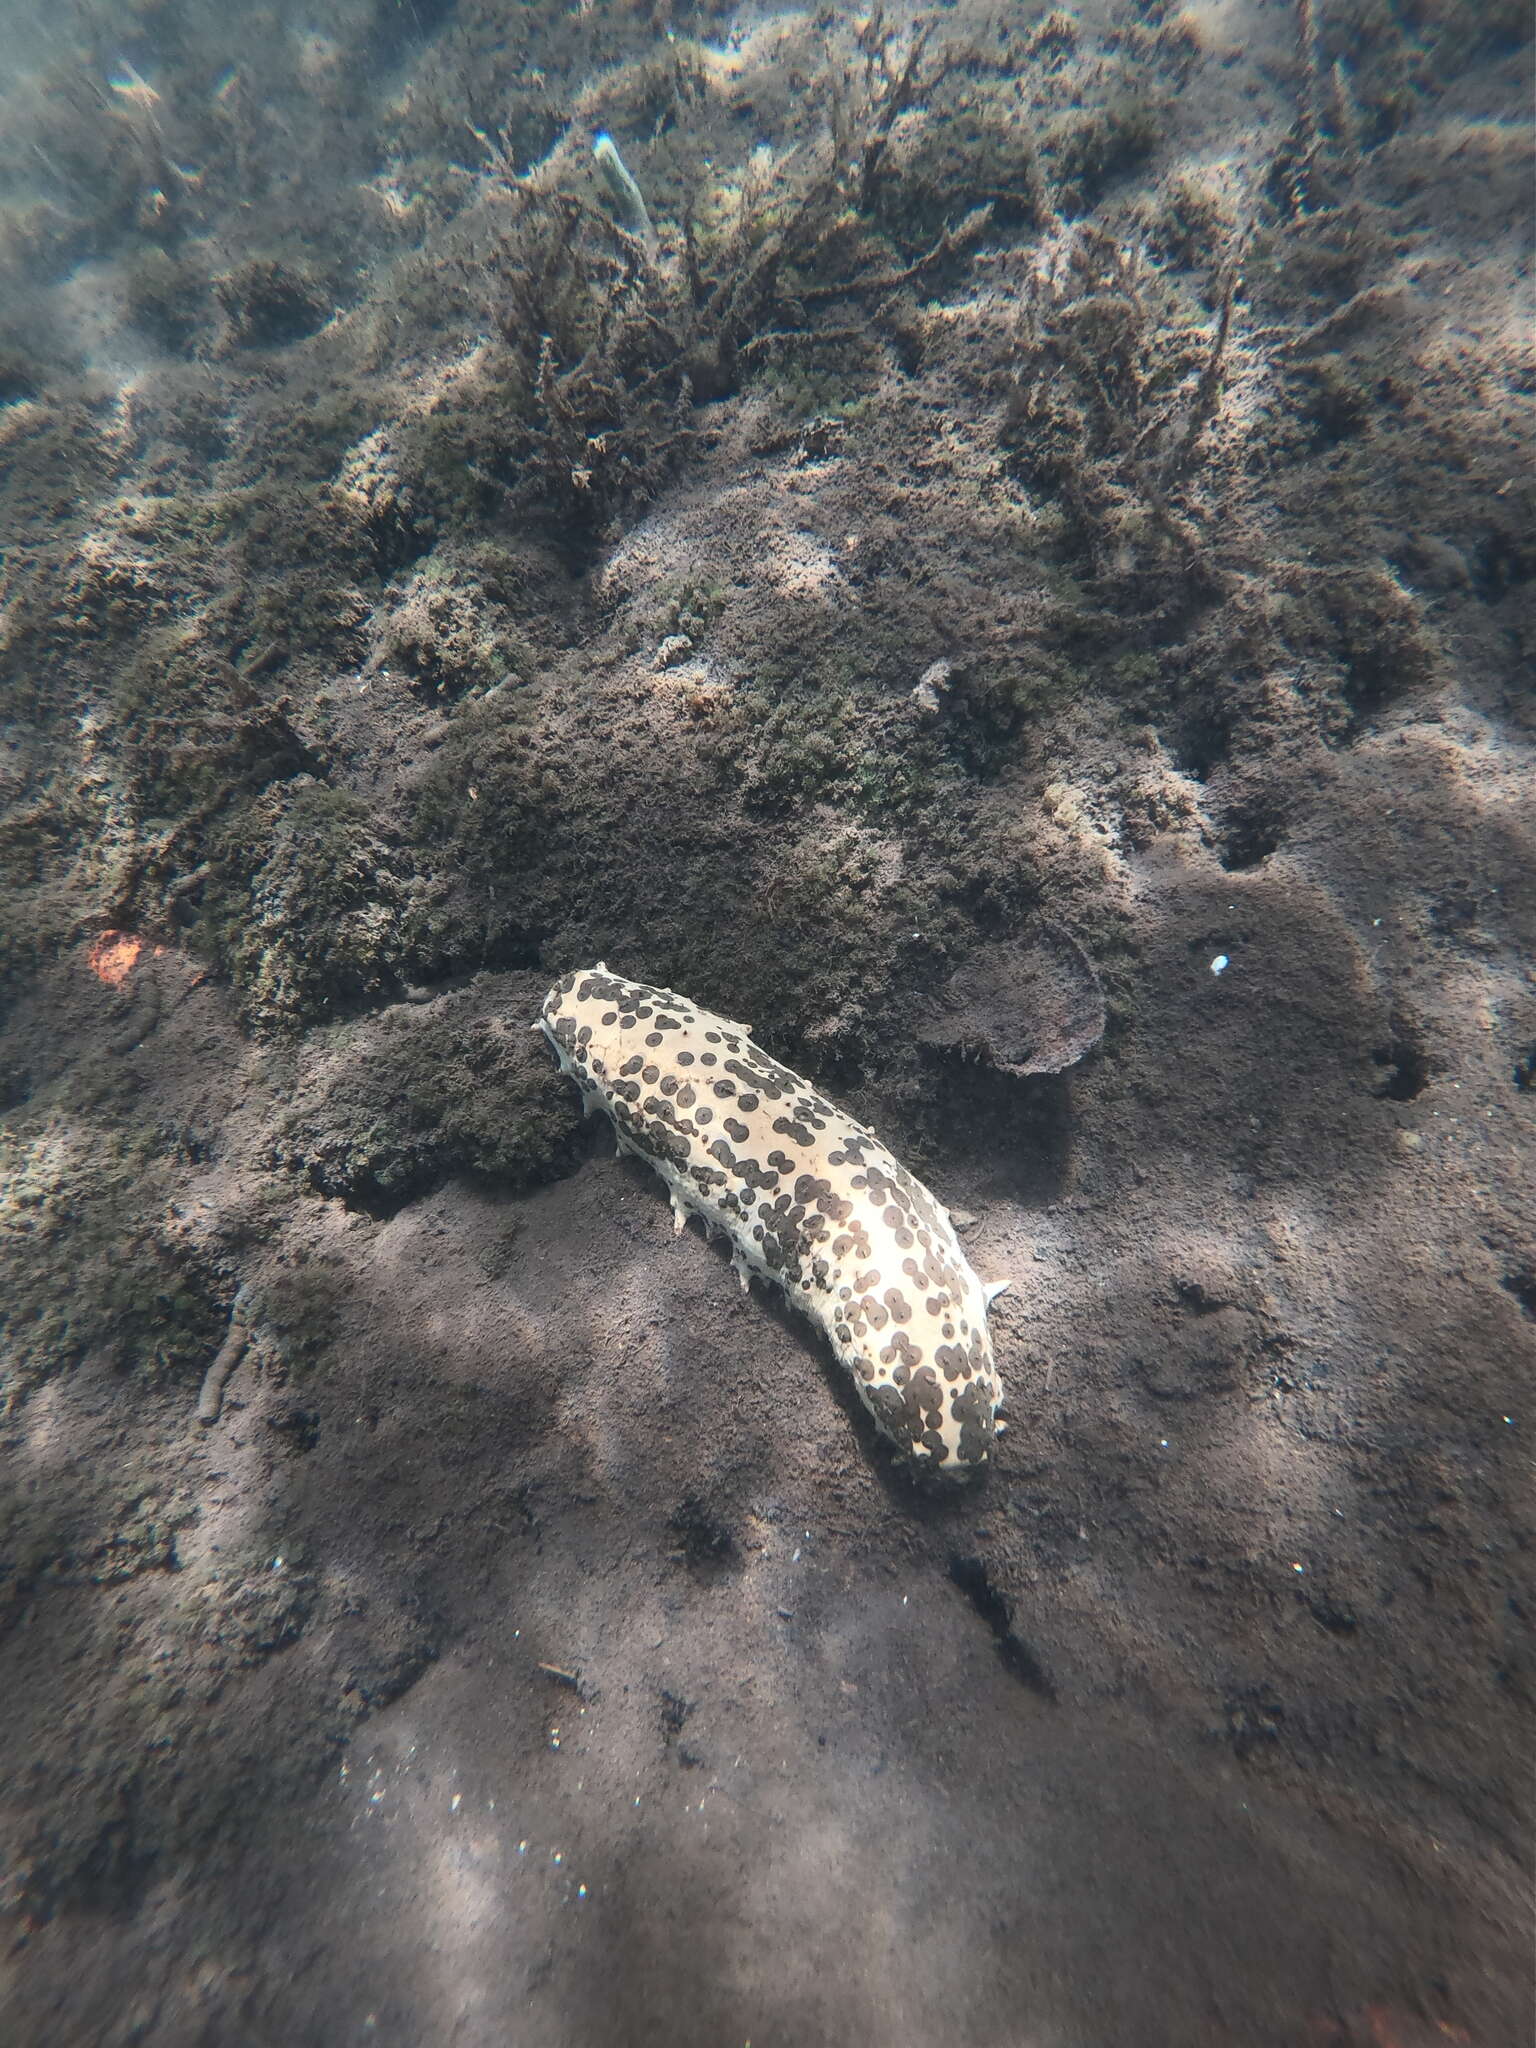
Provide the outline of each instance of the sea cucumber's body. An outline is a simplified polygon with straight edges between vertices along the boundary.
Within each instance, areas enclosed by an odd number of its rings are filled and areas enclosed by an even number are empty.
[[[679,1229],[687,1213],[727,1232],[743,1287],[751,1275],[773,1280],[825,1333],[881,1431],[919,1465],[953,1474],[984,1466],[994,1437],[1001,1391],[985,1318],[991,1293],[971,1270],[945,1208],[866,1129],[753,1044],[747,1029],[670,992],[624,980],[600,965],[565,976],[544,999],[540,1022],[565,1071],[577,1080],[587,1109],[601,1106],[613,1119],[620,1146],[649,1161],[668,1183]]]

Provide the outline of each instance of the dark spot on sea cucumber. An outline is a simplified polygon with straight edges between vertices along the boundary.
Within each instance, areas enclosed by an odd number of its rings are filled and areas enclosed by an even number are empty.
[[[888,1435],[898,1442],[913,1447],[918,1440],[918,1432],[903,1392],[892,1386],[882,1385],[871,1389],[866,1397]]]

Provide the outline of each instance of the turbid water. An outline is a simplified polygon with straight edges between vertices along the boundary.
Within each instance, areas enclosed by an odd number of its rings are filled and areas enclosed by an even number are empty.
[[[1531,1376],[1536,1365],[1531,18],[1494,0],[1249,0],[851,13],[593,4],[0,4],[0,2039],[27,2048],[381,2042],[400,2048],[1119,2048],[1503,2048],[1531,2032]],[[655,1179],[602,1144],[533,1024],[550,985],[594,961],[722,1015],[874,1134],[953,1217],[968,1267],[1012,1285],[987,1311],[1008,1426],[975,1484],[914,1485],[807,1324],[672,1214]]]

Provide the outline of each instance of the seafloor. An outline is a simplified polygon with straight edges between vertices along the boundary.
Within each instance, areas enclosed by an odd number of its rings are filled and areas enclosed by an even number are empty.
[[[1524,0],[1231,0],[739,14],[705,5],[5,0],[0,88],[0,2036],[9,2048],[374,2043],[410,2048],[1161,2048],[1504,2048],[1530,2037],[1536,1062],[1530,9]],[[817,1345],[595,1142],[529,1021],[554,977],[595,959],[723,1011],[860,1115],[959,1212],[976,1269],[1013,1280],[992,1317],[1012,1423],[984,1483],[934,1496],[904,1479]],[[1103,1043],[1063,1076],[1008,1072],[1010,962],[1043,931],[1081,947],[1106,996]],[[249,1337],[213,1422],[196,1407],[233,1312]],[[593,169],[597,132],[614,135],[646,214]],[[998,1013],[944,1043],[955,975]]]

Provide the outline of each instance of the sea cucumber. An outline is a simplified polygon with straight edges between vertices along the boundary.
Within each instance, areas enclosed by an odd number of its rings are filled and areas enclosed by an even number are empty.
[[[599,133],[594,140],[594,160],[613,205],[615,215],[623,229],[641,242],[653,261],[657,251],[657,238],[640,188],[625,165],[612,138],[605,133]]]
[[[670,991],[622,979],[602,964],[566,975],[546,996],[538,1025],[582,1093],[585,1110],[604,1109],[614,1122],[619,1147],[652,1164],[669,1189],[678,1230],[691,1213],[730,1238],[732,1264],[745,1290],[752,1276],[772,1280],[826,1336],[880,1430],[919,1468],[954,1475],[984,1467],[997,1431],[1001,1389],[987,1326],[987,1305],[1006,1283],[982,1284],[961,1249],[948,1212],[864,1127],[752,1042],[749,1027],[711,1013]]]
[[[205,1425],[219,1421],[226,1384],[244,1355],[251,1338],[249,1323],[250,1303],[249,1287],[242,1285],[235,1295],[225,1339],[204,1377],[197,1405],[197,1419]]]

